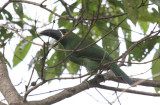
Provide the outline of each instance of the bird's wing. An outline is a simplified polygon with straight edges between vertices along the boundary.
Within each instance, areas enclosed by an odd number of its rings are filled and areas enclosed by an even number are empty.
[[[91,60],[100,61],[104,58],[105,58],[105,60],[111,61],[112,59],[108,54],[108,53],[104,51],[105,50],[96,44],[93,45],[88,47],[89,48],[84,49],[82,48],[85,48],[82,46],[88,46],[88,44],[89,43],[85,42],[80,46],[80,49],[82,49],[84,50],[78,51],[77,50],[76,55],[80,57],[87,58]],[[89,45],[91,43],[90,41]]]

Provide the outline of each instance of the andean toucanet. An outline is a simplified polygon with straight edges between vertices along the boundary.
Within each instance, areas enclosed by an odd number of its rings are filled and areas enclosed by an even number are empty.
[[[60,42],[66,50],[70,50],[71,51],[66,51],[66,55],[70,55],[68,54],[73,53],[67,58],[71,61],[79,65],[85,66],[86,67],[88,71],[102,69],[110,68],[118,78],[122,79],[125,82],[129,84],[133,84],[134,83],[133,80],[126,75],[113,60],[111,56],[102,48],[96,44],[90,45],[90,44],[94,42],[88,39],[85,39],[81,38],[74,33],[73,32],[69,32],[69,30],[65,29],[55,30],[49,29],[41,32],[40,34],[48,36],[53,38],[57,40],[61,39],[65,34],[65,36]],[[77,49],[75,50],[78,50],[72,53],[73,50]],[[86,47],[87,46],[89,47]]]

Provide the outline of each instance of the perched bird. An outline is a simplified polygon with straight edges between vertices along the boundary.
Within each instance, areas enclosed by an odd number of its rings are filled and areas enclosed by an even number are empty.
[[[114,73],[117,77],[118,78],[119,78],[125,82],[129,84],[133,84],[134,83],[132,79],[127,76],[119,67],[116,63],[113,63],[113,60],[111,56],[102,48],[96,44],[90,45],[90,44],[94,42],[88,39],[85,39],[81,38],[74,33],[73,32],[69,32],[69,30],[65,29],[55,30],[49,29],[41,32],[40,34],[48,36],[53,38],[57,40],[61,39],[60,40],[60,43],[63,45],[64,49],[69,50],[73,50],[71,51],[66,51],[66,55],[71,55],[67,58],[71,61],[79,65],[85,66],[86,67],[88,71],[102,69],[110,68]],[[74,52],[72,51],[76,49],[77,51]],[[103,65],[107,64],[106,65],[106,66]],[[64,36],[66,37],[63,37]],[[87,46],[89,47],[86,47]]]

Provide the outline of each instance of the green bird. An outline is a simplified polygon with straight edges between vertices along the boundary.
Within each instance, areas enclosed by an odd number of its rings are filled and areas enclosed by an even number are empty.
[[[118,78],[129,84],[133,84],[134,83],[132,79],[127,76],[119,67],[116,63],[113,63],[113,60],[111,56],[102,48],[96,44],[90,45],[94,41],[87,39],[85,39],[81,38],[74,33],[73,32],[69,32],[69,30],[65,29],[55,30],[49,29],[41,32],[40,34],[48,36],[53,38],[57,40],[61,39],[60,40],[60,42],[63,46],[66,51],[65,52],[67,56],[69,55],[71,55],[67,58],[71,61],[79,65],[85,66],[86,67],[88,71],[102,69],[100,70],[110,68],[114,73],[117,77]],[[77,51],[73,52],[74,50],[78,50]],[[64,36],[66,37],[63,37]],[[70,51],[67,51],[68,50]]]

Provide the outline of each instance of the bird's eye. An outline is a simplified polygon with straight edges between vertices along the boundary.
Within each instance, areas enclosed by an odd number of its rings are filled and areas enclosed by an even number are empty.
[[[66,31],[65,30],[64,35],[67,35],[69,33]]]

